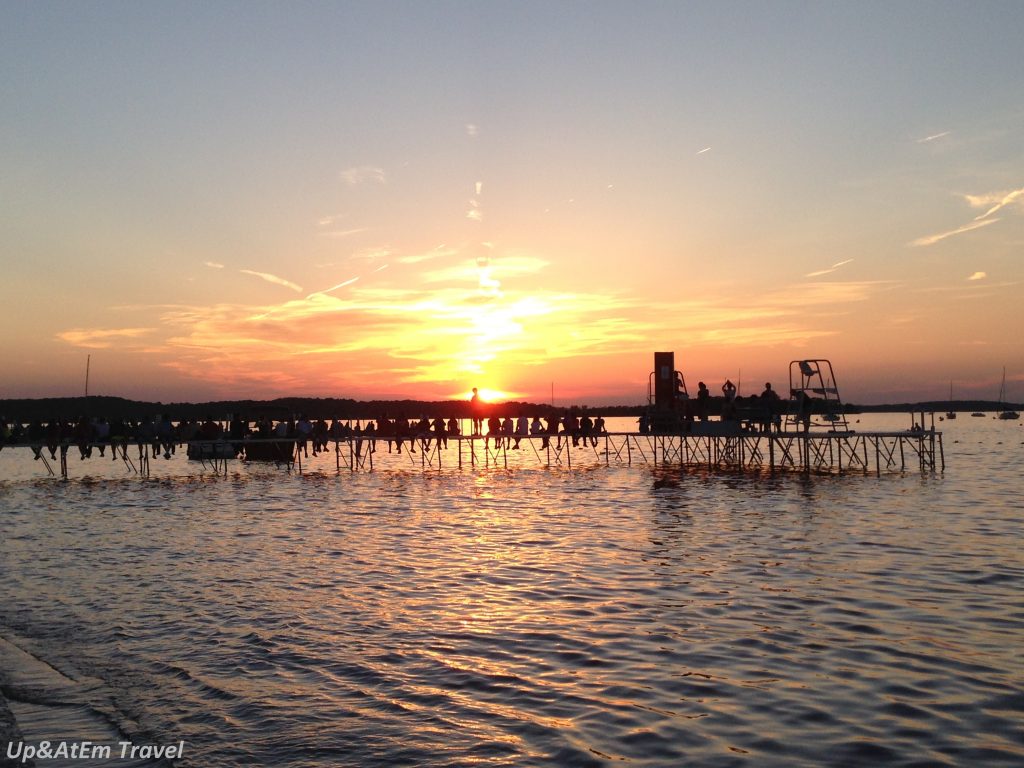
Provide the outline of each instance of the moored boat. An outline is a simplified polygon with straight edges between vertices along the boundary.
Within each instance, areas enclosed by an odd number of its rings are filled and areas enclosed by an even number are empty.
[[[1004,366],[999,396],[999,404],[1000,408],[997,412],[996,418],[1002,420],[1018,420],[1020,416],[1019,412],[1011,409],[1004,409],[1003,407],[1005,400],[1005,393],[1006,371]]]
[[[234,445],[230,442],[218,441],[196,441],[187,443],[187,457],[191,460],[214,460],[233,459],[237,457],[237,452]]]

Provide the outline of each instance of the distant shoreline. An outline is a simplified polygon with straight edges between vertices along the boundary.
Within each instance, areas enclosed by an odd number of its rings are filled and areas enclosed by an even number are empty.
[[[119,397],[95,395],[75,397],[0,399],[0,418],[25,422],[35,420],[68,419],[84,415],[114,418],[144,418],[166,413],[173,419],[214,417],[221,420],[238,413],[253,420],[264,415],[277,419],[301,413],[313,418],[352,420],[376,419],[386,415],[393,418],[443,417],[470,418],[468,401],[373,400],[367,401],[339,398],[290,397],[270,400],[225,400],[221,401],[164,403],[157,401],[137,401]],[[962,400],[958,401],[930,401],[874,405],[844,404],[844,411],[849,414],[870,413],[944,413],[951,410],[965,414],[973,412],[993,413],[1006,409],[1020,410],[1024,405],[992,401]],[[501,414],[527,413],[540,415],[574,409],[610,417],[623,416],[639,416],[648,406],[644,404],[608,406],[560,405],[514,401],[487,403],[487,408]]]

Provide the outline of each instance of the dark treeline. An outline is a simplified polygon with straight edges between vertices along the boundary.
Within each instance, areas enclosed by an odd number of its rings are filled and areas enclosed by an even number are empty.
[[[281,398],[267,401],[249,400],[216,401],[199,403],[169,403],[138,401],[108,396],[80,397],[0,400],[0,416],[10,421],[30,422],[37,419],[45,422],[55,419],[102,416],[111,419],[139,419],[167,415],[173,420],[212,418],[216,420],[226,420],[235,414],[253,420],[265,416],[277,420],[302,414],[311,419],[369,420],[387,416],[391,418],[470,418],[469,401],[380,400],[364,401],[339,398]],[[519,402],[483,403],[483,414],[544,416],[553,412],[563,413],[567,407]],[[583,407],[577,408],[606,416],[638,416],[645,408],[639,406]]]
[[[1009,404],[986,400],[960,400],[956,401],[926,401],[915,403],[903,403],[856,406],[863,413],[873,412],[884,413],[929,412],[942,413],[950,410],[963,413],[972,412],[995,412],[1010,408],[1016,410],[1022,407],[1018,404]],[[848,407],[846,412],[851,412]]]

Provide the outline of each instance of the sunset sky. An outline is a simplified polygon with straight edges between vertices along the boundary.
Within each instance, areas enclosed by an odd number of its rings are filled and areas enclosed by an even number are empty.
[[[830,358],[845,399],[864,403],[948,397],[996,397],[1005,365],[1010,399],[1024,400],[1024,2],[316,2],[1,2],[0,6],[0,242],[3,282],[0,398],[82,395],[90,360],[90,393],[169,401],[285,396],[447,399],[480,387],[535,401],[592,404],[644,402],[654,351],[673,351],[691,389],[742,377],[743,394],[786,385],[791,359]]]

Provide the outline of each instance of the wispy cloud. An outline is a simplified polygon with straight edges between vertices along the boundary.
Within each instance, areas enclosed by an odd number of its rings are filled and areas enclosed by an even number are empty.
[[[458,254],[458,250],[442,244],[429,251],[416,254],[408,254],[400,257],[396,260],[402,264],[414,264],[446,257],[454,256]]]
[[[241,269],[239,272],[261,278],[267,282],[285,287],[297,292],[302,292],[302,287],[292,282],[285,279],[269,273],[261,272],[245,269]]]
[[[976,271],[966,279],[969,281],[976,281],[985,279],[988,274],[983,271]]]
[[[350,237],[367,231],[368,230],[364,227],[341,230],[323,230],[319,232],[320,236],[340,239]]]
[[[975,221],[980,221],[986,219],[1003,208],[1019,200],[1024,204],[1024,187],[999,196],[990,195],[984,196],[965,196],[972,207],[982,207],[986,205],[990,206],[986,211],[975,218]]]
[[[834,264],[829,268],[812,272],[805,275],[805,277],[815,277],[830,274],[845,265],[852,262],[854,259],[848,259],[841,261]]]
[[[361,249],[349,256],[348,260],[354,262],[363,262],[372,263],[379,260],[389,258],[393,253],[390,248],[381,246],[376,246]]]
[[[976,221],[949,231],[916,239],[910,243],[911,246],[918,247],[928,246],[934,244],[950,237],[972,231],[996,223],[1000,219],[986,219]]]
[[[928,246],[953,236],[973,231],[1001,220],[991,216],[1011,206],[1018,207],[1024,210],[1024,187],[1007,192],[998,192],[979,195],[964,195],[964,198],[972,208],[986,208],[984,212],[975,217],[972,222],[948,231],[915,239],[908,244],[915,247]]]
[[[153,332],[153,328],[88,329],[79,328],[66,331],[57,334],[58,338],[72,345],[85,348],[96,349],[112,348],[118,340],[135,339]]]
[[[474,260],[464,260],[452,266],[423,273],[420,278],[428,283],[441,283],[445,282],[456,283],[472,281],[479,281],[482,270],[487,270],[486,279],[491,280],[497,279],[506,280],[519,276],[538,273],[548,266],[549,262],[539,258],[530,256],[505,256],[498,259],[491,259],[489,254],[484,254]]]
[[[204,266],[214,269],[224,269],[225,265],[221,263],[217,262],[209,261],[205,261]]]
[[[366,392],[384,380],[407,386],[414,383],[422,396],[442,396],[481,376],[583,357],[632,355],[639,349],[665,342],[685,327],[688,345],[718,349],[747,345],[801,345],[836,334],[829,321],[894,286],[878,281],[806,281],[742,299],[725,294],[658,302],[645,295],[623,295],[612,292],[560,290],[530,276],[545,269],[549,262],[528,252],[493,257],[481,251],[481,259],[463,254],[455,268],[413,275],[403,269],[404,284],[367,279],[377,265],[368,265],[360,276],[308,295],[264,304],[226,303],[209,306],[116,307],[159,317],[159,325],[132,354],[158,349],[160,365],[216,389],[229,381],[233,391],[294,393],[308,390],[311,380],[324,390]],[[146,328],[75,329],[60,336],[70,343],[104,344],[146,333]],[[488,292],[484,276],[502,288]]]
[[[950,135],[952,133],[949,131],[945,131],[943,132],[927,136],[923,138],[918,139],[916,143],[921,144],[931,142],[945,137]]]
[[[708,146],[700,150],[695,153],[697,155],[701,155],[711,151],[712,147]]]
[[[342,171],[340,175],[342,180],[347,184],[354,186],[370,182],[378,183],[382,184],[386,183],[386,174],[383,168],[368,165],[364,165],[346,169]]]

